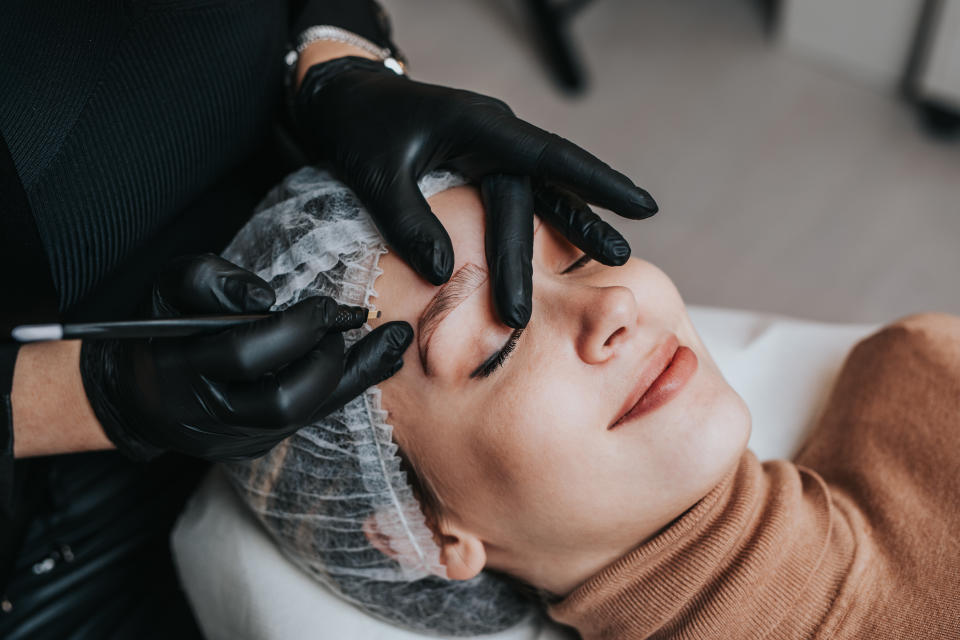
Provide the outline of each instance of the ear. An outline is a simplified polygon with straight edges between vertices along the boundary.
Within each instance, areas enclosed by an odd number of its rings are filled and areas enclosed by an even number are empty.
[[[479,574],[483,569],[486,563],[486,552],[484,544],[476,535],[454,525],[452,526],[443,526],[441,534],[441,562],[445,565],[447,572],[447,577],[452,580],[468,580]]]
[[[468,580],[479,574],[486,564],[486,551],[483,543],[478,537],[456,526],[443,526],[444,530],[439,537],[442,541],[439,560],[446,569],[446,575],[440,575],[453,580]],[[404,565],[404,554],[390,537],[378,527],[376,514],[370,514],[366,519],[363,526],[364,534],[371,545],[385,555]]]

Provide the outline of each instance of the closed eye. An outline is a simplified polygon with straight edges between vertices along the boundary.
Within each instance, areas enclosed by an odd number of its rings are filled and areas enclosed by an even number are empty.
[[[504,346],[496,353],[491,356],[470,374],[470,378],[486,378],[503,365],[515,348],[519,339],[523,332],[523,328],[518,328],[513,331]]]
[[[566,274],[581,268],[587,264],[592,260],[588,255],[585,254],[561,272],[561,274]]]
[[[516,347],[518,341],[523,332],[522,328],[514,330],[502,348],[497,352],[492,355],[472,372],[469,377],[471,378],[485,378],[489,376],[504,364]],[[583,267],[589,263],[591,259],[588,255],[584,254],[578,259],[561,272],[561,274],[567,274]]]

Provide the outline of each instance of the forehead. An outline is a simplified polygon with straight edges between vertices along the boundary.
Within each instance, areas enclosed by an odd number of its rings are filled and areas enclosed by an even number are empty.
[[[486,269],[485,244],[486,215],[478,189],[469,185],[463,185],[441,192],[429,198],[428,203],[449,236],[454,250],[453,274],[468,262]],[[439,288],[420,277],[391,249],[379,259],[383,272],[374,285],[377,295],[371,302],[382,314],[381,318],[369,321],[372,326],[395,320],[405,320],[415,326],[420,313]],[[538,236],[546,234],[538,233],[541,223],[540,218],[534,218],[534,233]],[[477,292],[490,296],[489,281]]]
[[[428,199],[431,208],[450,237],[454,250],[454,272],[468,262],[485,268],[484,241],[485,216],[478,190],[472,186],[464,185],[441,192]],[[379,261],[384,273],[379,276],[374,286],[377,294],[372,303],[382,314],[381,318],[369,321],[372,326],[395,320],[404,320],[416,326],[416,320],[423,308],[436,292],[437,287],[422,278],[391,249]]]
[[[441,192],[428,199],[431,208],[449,235],[455,251],[454,272],[467,261],[485,267],[484,246],[484,233],[486,221],[486,215],[478,189],[472,186],[464,185]]]
[[[428,199],[431,208],[449,235],[455,252],[453,273],[467,262],[486,268],[485,246],[486,214],[479,191],[475,186],[463,185],[441,192]],[[539,217],[535,217],[532,223],[535,235],[538,231],[542,221]]]

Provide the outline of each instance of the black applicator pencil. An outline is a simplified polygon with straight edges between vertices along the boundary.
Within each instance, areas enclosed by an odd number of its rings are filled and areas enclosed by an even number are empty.
[[[97,339],[178,337],[217,332],[235,326],[269,317],[272,314],[229,314],[222,315],[198,316],[107,322],[20,325],[11,330],[11,337],[18,342],[26,342],[74,339]],[[340,304],[330,330],[342,332],[362,326],[368,319],[370,309]],[[377,311],[375,317],[380,317],[381,313]]]

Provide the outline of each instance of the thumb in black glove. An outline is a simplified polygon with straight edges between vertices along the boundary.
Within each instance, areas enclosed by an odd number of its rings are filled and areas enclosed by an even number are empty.
[[[386,323],[354,345],[345,356],[342,334],[330,331],[338,306],[330,297],[311,297],[267,318],[215,334],[180,338],[84,341],[81,353],[81,372],[87,395],[108,437],[127,455],[144,460],[169,449],[212,460],[240,459],[259,456],[306,424],[342,406],[370,385],[386,378],[402,366],[402,354],[412,339],[412,328],[404,322]],[[275,300],[273,291],[264,280],[212,254],[175,260],[157,279],[148,305],[154,317],[184,314],[254,313],[267,311]]]

